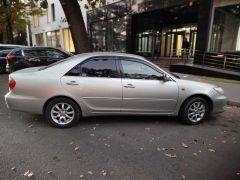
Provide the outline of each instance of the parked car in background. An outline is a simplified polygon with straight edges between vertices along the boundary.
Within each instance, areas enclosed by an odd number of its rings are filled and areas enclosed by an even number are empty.
[[[209,113],[217,113],[222,112],[226,101],[222,88],[209,84],[179,79],[143,58],[139,56],[121,53],[102,53],[93,53],[81,54],[58,62],[49,66],[24,69],[13,73],[9,75],[9,92],[5,97],[6,103],[9,109],[41,114],[44,114],[49,123],[54,126],[59,128],[70,127],[77,123],[82,117],[101,115],[156,115],[179,116],[181,120],[187,124],[195,125],[201,123]]]
[[[19,48],[23,47],[23,48],[28,46],[19,45],[9,44],[0,44],[0,52],[1,50],[5,50]]]
[[[56,62],[63,59],[73,56],[72,54],[59,49],[47,47],[30,47],[26,48],[18,48],[13,50],[8,54],[6,58],[7,60],[7,64],[6,66],[7,72],[11,72],[30,67],[45,66]]]
[[[6,72],[6,57],[12,50],[13,49],[9,49],[7,50],[1,50],[0,53],[0,73],[2,73]]]

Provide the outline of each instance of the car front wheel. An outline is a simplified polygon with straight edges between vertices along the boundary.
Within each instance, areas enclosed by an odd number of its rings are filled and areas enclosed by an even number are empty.
[[[58,128],[66,128],[71,127],[76,124],[79,120],[80,116],[80,112],[79,108],[77,104],[71,100],[66,98],[59,98],[55,99],[49,103],[48,104],[45,111],[45,115],[47,119],[50,124],[51,125]]]
[[[195,97],[186,101],[181,109],[180,113],[180,117],[183,122],[190,125],[195,125],[201,123],[205,118],[208,115],[209,111],[209,105],[205,99],[201,97]]]

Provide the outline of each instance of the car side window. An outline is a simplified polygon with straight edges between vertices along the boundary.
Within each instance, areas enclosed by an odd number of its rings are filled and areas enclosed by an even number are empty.
[[[111,59],[105,58],[107,59],[101,58],[97,58],[86,62],[81,65],[81,76],[84,77],[102,77],[115,78],[119,77],[118,71],[117,70],[116,61]]]
[[[64,53],[61,52],[56,50],[55,50],[50,49],[46,50],[46,53],[48,57],[59,59],[63,59],[67,57]]]
[[[121,60],[122,67],[123,71],[123,78],[136,79],[153,80],[158,80],[162,79],[163,75],[163,73],[161,73],[155,70],[151,67],[145,64],[139,62],[128,60]]]
[[[28,57],[37,57],[38,56],[37,51],[33,50],[24,50],[24,55]]]
[[[119,74],[117,70],[116,61],[112,59],[106,58],[95,58],[82,63],[76,66],[72,69],[65,75],[69,76],[73,76],[92,77],[96,77],[113,78],[118,78],[119,76]]]

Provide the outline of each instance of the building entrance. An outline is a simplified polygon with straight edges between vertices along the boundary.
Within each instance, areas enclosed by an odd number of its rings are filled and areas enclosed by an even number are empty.
[[[195,50],[196,46],[197,26],[198,8],[198,4],[194,4],[191,6],[185,5],[162,9],[156,11],[144,13],[133,16],[134,33],[135,33],[134,37],[135,39],[134,52],[141,55],[146,56],[161,57],[182,57],[184,56],[193,57]]]

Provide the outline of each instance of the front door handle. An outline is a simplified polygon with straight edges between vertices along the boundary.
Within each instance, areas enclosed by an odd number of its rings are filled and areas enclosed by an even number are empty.
[[[125,88],[134,88],[136,87],[131,84],[128,84],[123,87]]]
[[[71,81],[66,83],[68,85],[74,86],[79,85],[76,81]]]

